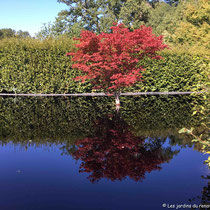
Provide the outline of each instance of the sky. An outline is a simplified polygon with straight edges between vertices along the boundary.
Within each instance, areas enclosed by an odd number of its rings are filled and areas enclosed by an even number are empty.
[[[27,31],[33,36],[40,30],[44,23],[53,22],[55,21],[55,18],[60,11],[68,8],[65,4],[61,3],[58,3],[57,0],[0,0],[0,29],[5,28],[11,28],[17,31],[19,30],[26,31]]]

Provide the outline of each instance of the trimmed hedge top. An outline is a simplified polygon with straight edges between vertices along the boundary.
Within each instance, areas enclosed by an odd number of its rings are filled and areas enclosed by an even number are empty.
[[[24,93],[72,93],[91,92],[92,88],[91,84],[87,82],[83,83],[77,82],[73,78],[80,75],[79,71],[71,68],[72,64],[71,60],[65,56],[66,53],[74,49],[74,42],[71,38],[63,37],[58,39],[50,39],[42,41],[33,39],[5,39],[0,41],[0,92],[7,93],[7,92]],[[135,92],[140,91],[192,91],[200,89],[199,85],[202,85],[207,80],[206,73],[208,64],[208,60],[205,56],[191,55],[188,53],[177,53],[166,51],[161,54],[165,58],[162,60],[156,60],[146,59],[140,62],[139,65],[143,65],[146,69],[143,73],[143,83],[142,81],[131,87],[127,88],[121,91],[131,91]]]

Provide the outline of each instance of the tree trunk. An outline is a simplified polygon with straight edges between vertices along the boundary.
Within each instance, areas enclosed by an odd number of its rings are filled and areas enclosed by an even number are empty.
[[[119,100],[120,92],[120,91],[116,91],[118,92],[115,92],[114,96],[115,95],[116,108],[118,106],[119,108],[120,104],[120,98]]]

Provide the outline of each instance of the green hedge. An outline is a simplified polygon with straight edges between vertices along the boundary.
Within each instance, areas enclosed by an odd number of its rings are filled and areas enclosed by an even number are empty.
[[[78,71],[71,69],[72,62],[71,64],[70,58],[65,56],[66,52],[67,52],[73,49],[73,40],[66,38],[56,40],[54,39],[42,41],[30,39],[25,40],[9,39],[0,41],[0,92],[32,93],[57,93],[78,92],[82,92],[87,90],[90,86],[90,84],[82,84],[74,81],[73,78],[78,75]]]
[[[87,92],[91,92],[92,86],[87,82],[82,84],[73,80],[80,73],[76,70],[71,68],[72,63],[69,58],[64,55],[75,47],[72,40],[66,37],[58,39],[52,39],[41,41],[33,39],[5,39],[0,41],[0,92],[33,93],[66,93]],[[140,64],[145,66],[146,69],[143,73],[143,81],[130,88],[126,88],[122,91],[189,91],[197,89],[197,85],[205,82],[206,78],[202,74],[203,70],[208,67],[208,59],[203,56],[193,55],[185,53],[176,53],[164,52],[162,54],[164,58],[163,60],[152,60],[144,59]]]
[[[161,53],[163,59],[159,60],[145,59],[139,63],[144,66],[146,70],[142,72],[143,81],[130,88],[126,90],[130,91],[134,90],[132,91],[140,90],[143,92],[158,91],[162,92],[163,91],[196,91],[201,90],[206,83],[207,79],[206,73],[208,64],[208,59],[203,56],[195,55],[184,53],[174,53],[169,51]]]

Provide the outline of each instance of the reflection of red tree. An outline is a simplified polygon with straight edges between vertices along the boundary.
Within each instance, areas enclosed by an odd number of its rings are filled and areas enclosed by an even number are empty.
[[[160,146],[144,147],[144,138],[134,136],[132,132],[128,128],[127,124],[118,118],[113,119],[105,118],[97,121],[96,126],[96,137],[88,137],[84,139],[77,142],[78,149],[74,152],[73,156],[77,159],[81,159],[80,172],[89,172],[92,174],[88,177],[91,182],[95,182],[99,180],[103,177],[112,180],[121,180],[127,176],[131,178],[136,181],[141,181],[144,177],[146,172],[150,172],[153,170],[161,170],[160,164],[170,159],[165,153],[164,150]]]

